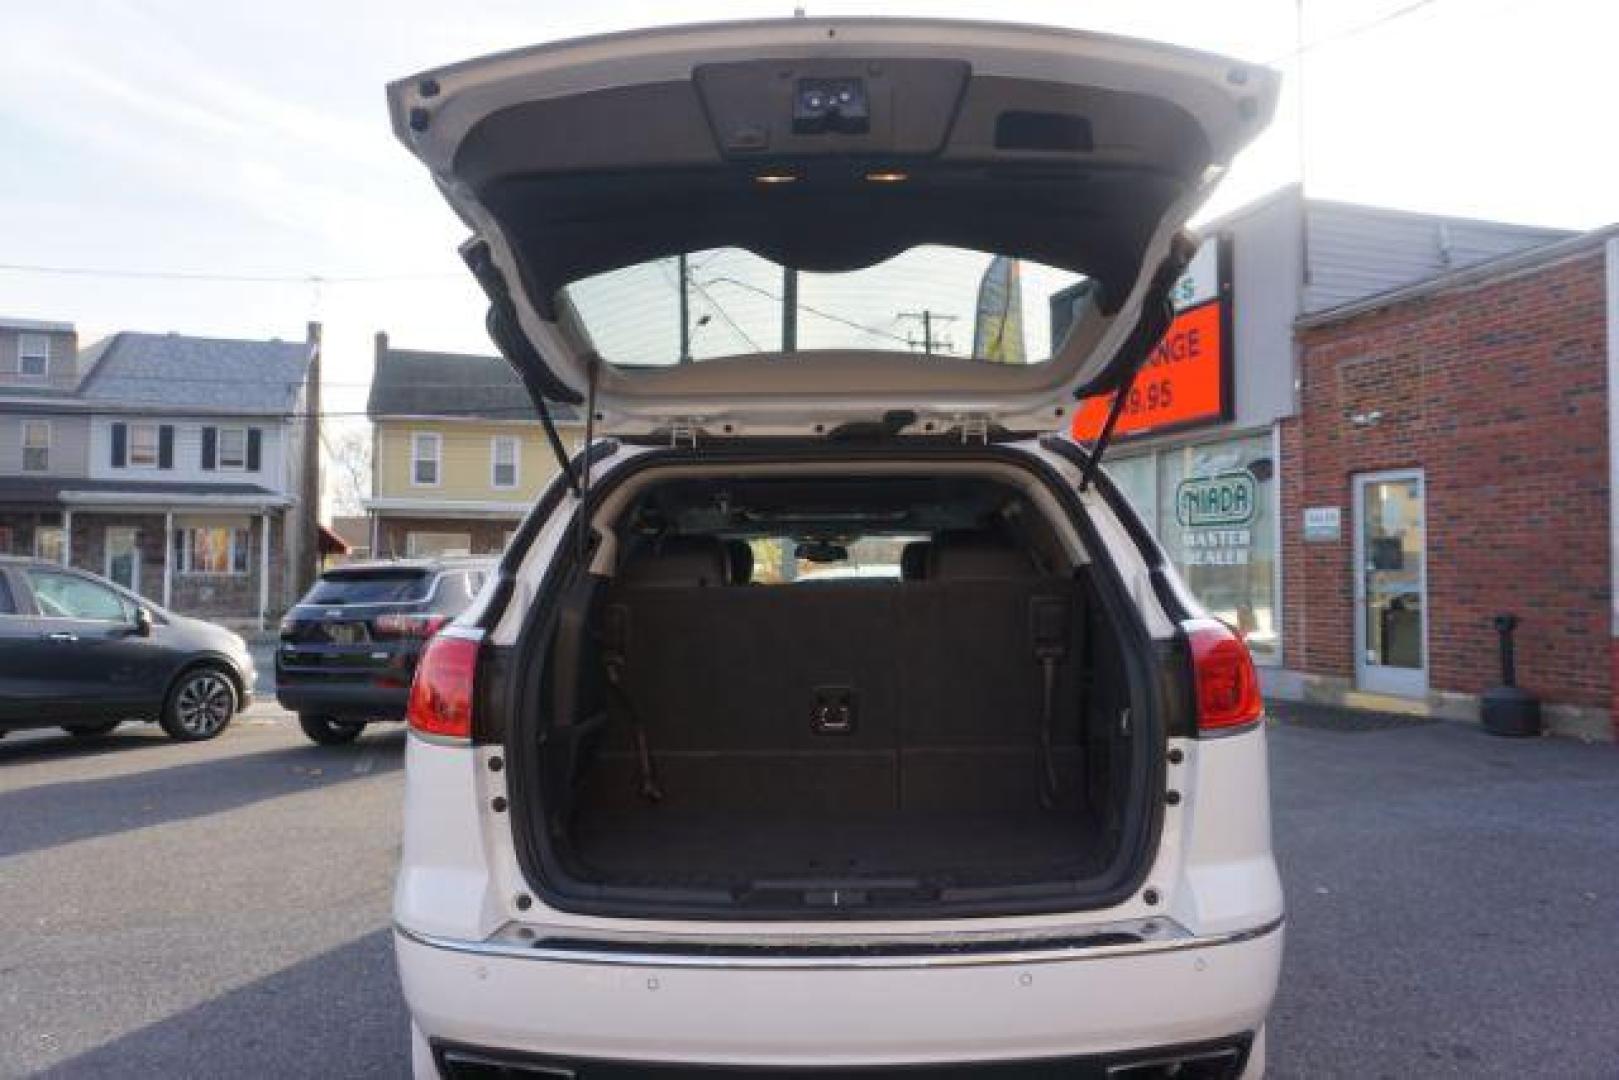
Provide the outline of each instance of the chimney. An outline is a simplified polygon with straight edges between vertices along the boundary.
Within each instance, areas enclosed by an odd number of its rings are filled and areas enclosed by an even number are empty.
[[[310,356],[304,400],[302,471],[298,528],[301,542],[290,548],[296,560],[294,576],[294,596],[302,596],[312,585],[319,571],[319,530],[321,494],[321,419],[322,327],[319,322],[309,322],[306,337]]]
[[[375,334],[375,361],[380,364],[389,348],[389,338],[386,331],[377,331]]]

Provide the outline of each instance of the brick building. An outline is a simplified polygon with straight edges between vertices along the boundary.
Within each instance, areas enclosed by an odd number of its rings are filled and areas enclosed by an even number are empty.
[[[1495,615],[1516,614],[1519,683],[1543,699],[1553,729],[1612,738],[1616,661],[1613,476],[1615,313],[1619,311],[1619,229],[1606,229],[1524,251],[1299,318],[1299,410],[1280,424],[1284,665],[1271,689],[1295,695],[1476,718],[1479,692],[1500,681]]]

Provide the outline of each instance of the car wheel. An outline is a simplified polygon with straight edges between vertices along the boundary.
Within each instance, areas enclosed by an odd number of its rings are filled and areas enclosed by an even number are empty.
[[[161,728],[176,741],[202,741],[216,737],[227,727],[236,711],[238,698],[234,685],[229,677],[217,667],[200,667],[185,672],[172,690],[160,720]]]
[[[352,742],[363,732],[365,725],[364,720],[346,720],[324,715],[308,714],[299,714],[299,724],[305,734],[314,742],[321,745],[339,745]]]
[[[99,722],[65,725],[63,729],[73,736],[86,738],[102,736],[107,734],[114,730],[122,722],[117,720]]]

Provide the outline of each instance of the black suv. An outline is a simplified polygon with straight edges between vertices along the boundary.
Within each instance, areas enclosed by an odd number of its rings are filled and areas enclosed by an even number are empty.
[[[298,713],[302,730],[316,743],[331,745],[353,741],[370,721],[403,719],[417,659],[426,641],[469,604],[494,567],[493,559],[448,558],[351,564],[325,571],[306,596],[283,619],[276,659],[277,700],[285,708]]]
[[[247,645],[239,635],[221,626],[175,614],[94,574],[39,559],[0,557],[0,736],[8,730],[60,726],[74,735],[98,737],[128,719],[156,720],[170,737],[182,742],[215,738],[251,700],[255,671]]]

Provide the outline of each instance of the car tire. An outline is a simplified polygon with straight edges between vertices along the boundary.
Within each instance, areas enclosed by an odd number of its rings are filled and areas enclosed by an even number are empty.
[[[117,728],[122,721],[116,720],[65,725],[63,729],[70,734],[77,737],[88,738],[103,736]]]
[[[224,670],[216,666],[208,665],[192,668],[182,673],[169,694],[159,721],[160,725],[167,735],[179,742],[196,742],[215,738],[224,731],[235,714],[239,699],[234,682]]]
[[[306,736],[314,742],[321,745],[341,745],[353,742],[364,730],[366,723],[362,720],[345,720],[330,716],[314,714],[299,714],[299,724]]]

